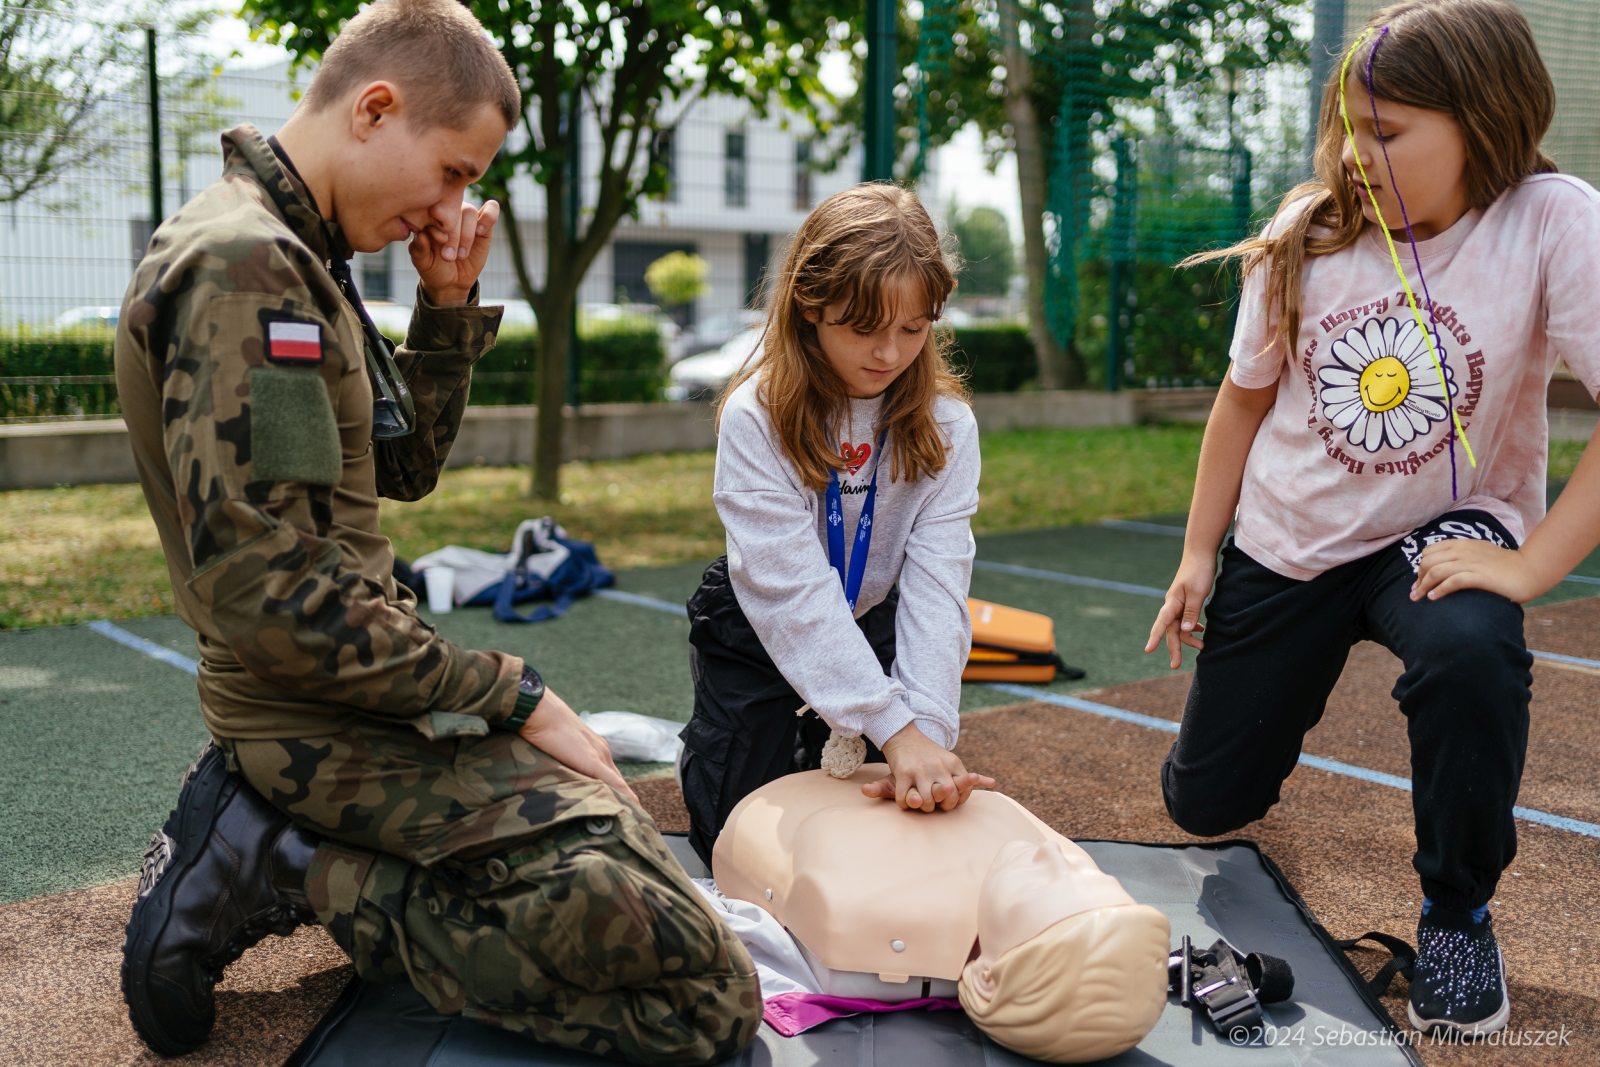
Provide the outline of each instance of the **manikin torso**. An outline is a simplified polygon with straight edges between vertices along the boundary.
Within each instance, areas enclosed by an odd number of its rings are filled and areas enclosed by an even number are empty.
[[[1003,794],[978,790],[956,810],[929,814],[902,811],[893,802],[863,797],[859,787],[888,773],[884,764],[865,765],[844,781],[817,770],[780,778],[749,795],[733,810],[713,850],[713,875],[722,894],[764,907],[800,942],[826,991],[893,1001],[921,995],[953,996],[964,966],[977,954],[980,926],[984,928],[983,958],[995,958],[1063,918],[1097,908],[1135,903],[1115,879],[1100,872],[1088,854]],[[1005,874],[1019,892],[1000,901],[991,890],[980,915],[980,888],[1003,849],[1019,864]]]

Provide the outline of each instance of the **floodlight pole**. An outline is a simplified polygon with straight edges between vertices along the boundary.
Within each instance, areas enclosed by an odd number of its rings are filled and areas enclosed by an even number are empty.
[[[146,53],[149,121],[148,125],[150,166],[149,178],[150,190],[151,233],[164,220],[160,117],[160,101],[157,68],[157,39],[156,30],[153,26],[146,28]]]
[[[582,200],[582,93],[575,86],[570,95],[567,119],[568,132],[567,145],[567,196],[566,225],[569,248],[576,245],[580,231],[579,222]],[[581,294],[575,292],[569,329],[566,403],[576,411],[581,402],[581,357],[578,331],[579,319],[578,310]]]
[[[864,141],[863,181],[892,180],[895,151],[894,89],[896,82],[896,49],[897,45],[896,0],[866,0],[866,33],[868,52],[865,64]]]

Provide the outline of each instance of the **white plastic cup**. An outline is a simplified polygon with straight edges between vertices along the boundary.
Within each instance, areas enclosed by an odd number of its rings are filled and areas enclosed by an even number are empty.
[[[454,567],[434,566],[423,572],[425,577],[430,611],[436,614],[446,614],[452,610],[455,575]]]

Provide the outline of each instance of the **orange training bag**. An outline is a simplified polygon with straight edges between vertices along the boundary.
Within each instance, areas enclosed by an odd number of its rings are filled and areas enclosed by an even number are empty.
[[[995,681],[1041,683],[1053,681],[1059,671],[1066,678],[1081,678],[1084,672],[1064,665],[1057,655],[1053,620],[1048,616],[969,598],[968,606],[972,621],[972,647],[968,662],[962,674],[962,681]]]

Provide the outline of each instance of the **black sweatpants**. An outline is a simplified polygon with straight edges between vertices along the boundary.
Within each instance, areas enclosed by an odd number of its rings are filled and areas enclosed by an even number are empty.
[[[1223,835],[1264,816],[1280,797],[1280,785],[1294,769],[1305,734],[1317,724],[1354,643],[1367,638],[1395,652],[1405,666],[1392,692],[1408,722],[1417,849],[1412,860],[1427,898],[1452,911],[1486,905],[1517,847],[1512,814],[1527,748],[1532,659],[1525,645],[1522,607],[1495,593],[1465,589],[1435,601],[1409,599],[1415,558],[1427,543],[1461,536],[1515,545],[1504,528],[1486,512],[1449,512],[1391,547],[1303,582],[1280,576],[1227,542],[1213,595],[1206,609],[1205,648],[1199,655],[1179,735],[1161,769],[1166,810],[1180,827],[1195,835]]]
[[[818,768],[831,728],[813,711],[795,715],[805,703],[772,662],[737,601],[728,576],[726,556],[707,567],[702,584],[687,603],[690,620],[690,663],[695,696],[693,717],[681,734],[686,750],[681,767],[682,789],[691,824],[689,842],[709,868],[715,840],[732,810],[748,793],[786,774]],[[897,590],[891,590],[887,598],[856,620],[887,675],[894,660]],[[866,762],[883,761],[881,751],[868,739]]]

